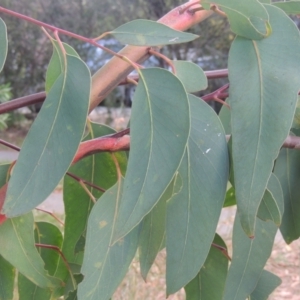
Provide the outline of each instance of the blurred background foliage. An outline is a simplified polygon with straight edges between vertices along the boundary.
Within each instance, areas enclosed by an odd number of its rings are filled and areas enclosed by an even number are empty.
[[[55,0],[51,1],[45,0],[0,0],[0,5],[14,11],[87,37],[95,37],[106,31],[112,30],[118,26],[134,19],[146,19],[157,20],[173,8],[183,3],[183,0],[113,0]],[[0,14],[7,25],[8,31],[9,47],[7,60],[0,77],[0,84],[10,83],[12,98],[16,98],[38,92],[43,91],[47,65],[51,57],[52,51],[51,43],[39,27],[11,16]],[[227,60],[230,44],[234,37],[230,31],[226,18],[215,15],[205,21],[193,27],[190,31],[201,36],[196,40],[186,44],[163,47],[162,52],[172,59],[190,60],[198,64],[205,70],[213,70],[227,67]],[[81,57],[88,65],[93,73],[111,57],[107,54],[90,45],[69,37],[61,35],[61,39],[74,47]],[[123,47],[110,37],[99,42],[117,52]],[[147,63],[148,66],[155,66],[166,67],[163,60],[152,57]],[[210,82],[209,90],[215,89],[224,83],[224,79]],[[121,97],[126,103],[133,93],[123,88]]]

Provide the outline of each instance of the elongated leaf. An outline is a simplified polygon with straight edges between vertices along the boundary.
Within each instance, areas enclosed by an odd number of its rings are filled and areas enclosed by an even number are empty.
[[[250,296],[250,300],[267,300],[269,295],[274,291],[276,287],[278,287],[281,283],[281,279],[277,276],[265,270],[263,270],[260,276],[257,286],[256,286],[254,291],[252,292]]]
[[[199,36],[189,33],[187,33],[175,30],[163,24],[158,23],[154,21],[139,19],[141,20],[135,20],[122,25],[114,30],[110,32],[117,40],[124,44],[127,44],[139,46],[156,46],[172,44],[176,44],[188,42],[196,39]]]
[[[275,6],[281,9],[287,13],[288,14],[300,14],[300,2],[298,1],[286,1],[282,2],[277,2],[271,3]]]
[[[257,218],[257,225],[255,231],[255,239],[249,239],[245,234],[241,226],[238,214],[237,214],[235,219],[233,233],[233,255],[226,282],[224,296],[223,300],[235,300],[246,299],[256,287],[261,273],[267,260],[270,256],[277,228],[273,222],[264,222]]]
[[[53,190],[62,178],[69,167],[76,152],[84,131],[89,102],[90,78],[90,74],[85,64],[79,59],[73,56],[67,55],[67,62],[66,71],[59,76],[48,95],[42,108],[30,130],[25,140],[13,173],[10,180],[3,210],[7,217],[13,217],[27,212],[31,210],[43,201]]]
[[[273,31],[272,35],[266,39],[258,41],[252,41],[237,37],[232,45],[229,56],[230,103],[231,107],[233,164],[235,177],[235,188],[239,214],[242,225],[247,235],[253,236],[257,211],[273,168],[274,160],[278,155],[280,148],[290,129],[294,113],[300,81],[299,73],[300,63],[300,41],[298,29],[286,14],[276,7],[266,5]],[[247,89],[242,83],[247,81]]]
[[[201,3],[204,7],[208,8],[207,4],[211,4],[216,5],[225,12],[229,20],[231,26],[231,30],[238,35],[250,39],[255,39],[253,40],[261,39],[270,35],[271,34],[271,30],[269,22],[268,14],[266,10],[263,5],[256,0],[249,0],[245,1],[235,0],[218,0],[214,1],[210,0],[202,0]]]
[[[3,20],[0,17],[0,73],[2,70],[6,59],[8,46],[7,31],[6,26]]]
[[[280,226],[284,209],[284,205],[283,194],[281,186],[279,181],[277,177],[272,173],[269,179],[267,189],[260,204],[257,216],[264,221],[268,221],[269,220],[274,221],[275,225]]]
[[[165,230],[166,216],[166,204],[169,199],[173,196],[174,191],[173,189],[174,185],[174,181],[172,181],[163,195],[159,201],[154,207],[148,215],[147,214],[141,223],[139,239],[139,258],[140,262],[141,274],[144,280],[146,280],[147,275],[158,253],[162,248],[162,246],[165,240],[165,236],[166,228]]]
[[[0,255],[0,271],[1,269],[0,276],[0,300],[12,300],[13,298],[14,287],[15,273],[15,268],[9,263]]]
[[[181,82],[171,73],[165,70],[157,68],[141,70],[141,77],[134,96],[130,127],[131,142],[128,166],[124,184],[124,190],[120,207],[116,228],[115,241],[123,236],[139,223],[146,214],[152,209],[166,189],[171,181],[182,159],[186,145],[190,130],[190,119],[189,104],[186,92]]]
[[[207,88],[207,78],[204,72],[199,66],[194,63],[187,61],[173,61],[174,66],[176,70],[176,75],[182,82],[187,92],[192,93],[203,90]]]
[[[282,149],[279,156],[276,161],[274,172],[280,181],[283,192],[284,200],[284,211],[281,225],[280,230],[285,240],[288,244],[300,237],[300,200],[299,202],[300,196],[299,182],[300,174],[300,154],[299,150]]]
[[[179,184],[183,188],[168,202],[167,209],[167,238],[166,242],[167,252],[167,269],[166,273],[167,289],[167,295],[174,293],[184,286],[195,277],[204,263],[215,235],[216,228],[223,204],[226,191],[228,176],[228,158],[227,145],[223,128],[219,119],[213,110],[207,104],[197,97],[189,95],[192,121],[191,126],[191,131],[185,155],[179,168],[176,180],[175,185]]]
[[[57,279],[49,277],[46,273],[43,266],[44,264],[35,247],[33,233],[33,215],[30,213],[20,217],[9,219],[0,226],[0,254],[9,262],[18,269],[19,272],[21,273],[37,285],[43,288],[52,288],[60,284]]]
[[[56,80],[60,76],[64,69],[64,58],[58,42],[54,40],[52,40],[53,48],[53,53],[47,69],[46,76],[45,87],[45,91],[48,93]],[[72,47],[65,43],[62,43],[67,54],[75,56],[79,58],[78,54],[77,53]]]
[[[228,260],[221,251],[213,246],[211,246],[208,256],[203,266],[200,271],[194,279],[185,286],[186,300],[222,300],[223,291],[225,286],[225,282],[227,274],[228,268]],[[226,245],[220,236],[216,235],[213,241],[214,244],[221,247],[225,250],[227,249]]]
[[[42,299],[44,300],[51,299],[52,292],[47,289],[43,289],[39,287],[32,282],[27,279],[26,277],[19,273],[18,276],[18,288],[19,300],[38,300]],[[40,244],[49,245],[55,246],[59,248],[61,247],[62,239],[62,235],[59,229],[55,226],[49,223],[43,222],[38,222],[34,224],[36,225],[35,234],[35,242]],[[59,253],[53,249],[43,248],[38,248],[39,251],[42,258],[45,263],[45,268],[51,276],[54,274],[58,261]]]
[[[109,299],[125,275],[129,265],[134,257],[138,244],[138,228],[136,228],[121,240],[113,245],[113,232],[116,221],[116,215],[121,197],[123,180],[120,180],[100,198],[94,206],[91,212],[88,223],[87,235],[85,253],[82,269],[81,271],[84,276],[84,280],[78,287],[78,298],[87,300],[91,299],[100,300],[105,300]]]
[[[0,164],[0,187],[4,185],[7,181],[8,177],[8,171],[10,167],[10,164]]]
[[[83,239],[83,245],[85,242],[83,235],[86,230],[88,217],[93,204],[89,196],[84,190],[80,184],[71,177],[67,176],[64,179],[64,184],[63,197],[65,209],[64,241],[63,242],[62,251],[69,263],[76,263],[81,265],[83,256],[82,253],[77,253],[76,248],[78,241]],[[116,183],[117,179],[117,173],[116,168],[110,153],[97,153],[97,154],[89,156],[81,160],[70,168],[69,172],[83,179],[104,189],[108,189]],[[114,130],[107,126],[91,122],[90,125],[91,132],[84,138],[86,140],[114,133]],[[60,259],[59,265],[56,271],[55,276],[60,278],[65,281],[69,274],[62,259]],[[127,159],[125,153],[119,152],[115,154],[121,169],[125,174]],[[95,188],[87,187],[96,198],[100,198],[103,193]]]

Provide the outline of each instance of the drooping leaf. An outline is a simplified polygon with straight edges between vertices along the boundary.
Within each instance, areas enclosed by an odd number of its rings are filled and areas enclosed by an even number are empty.
[[[185,286],[186,300],[222,300],[223,293],[228,269],[228,258],[224,256],[220,249],[218,249],[213,246],[211,246],[209,253],[203,266],[200,271],[194,279]],[[221,247],[225,250],[227,249],[226,245],[220,236],[216,234],[213,243],[216,245]]]
[[[300,196],[299,182],[300,174],[300,154],[299,150],[286,149],[282,149],[276,161],[275,165],[274,172],[280,181],[283,192],[284,202],[284,211],[280,228],[282,234],[284,239],[288,244],[300,237],[300,200],[299,202]]]
[[[264,38],[271,34],[271,30],[269,22],[268,13],[262,4],[255,0],[239,1],[241,0],[202,0],[201,3],[205,8],[209,8],[208,4],[217,5],[221,10],[225,12],[229,20],[231,26],[231,30],[238,35],[247,38],[256,40]],[[271,23],[272,29],[273,27]]]
[[[76,250],[76,246],[81,238],[85,244],[83,236],[86,230],[87,222],[90,211],[93,205],[89,196],[78,182],[69,176],[65,176],[64,181],[63,198],[65,210],[64,240],[62,247],[62,251],[69,263],[81,264],[83,255]],[[89,182],[106,190],[115,184],[117,180],[117,173],[116,168],[110,153],[104,152],[88,156],[78,162],[69,169],[69,172]],[[108,126],[90,122],[90,133],[84,138],[87,140],[114,133],[116,132]],[[55,276],[60,278],[65,281],[69,274],[62,259],[61,258]],[[122,152],[117,152],[115,156],[119,163],[121,170],[125,174],[127,161],[126,154]],[[86,186],[96,198],[100,198],[103,192],[91,187]]]
[[[73,56],[67,55],[67,62],[66,71],[60,75],[55,82],[44,103],[42,108],[30,130],[23,144],[20,154],[9,183],[5,203],[3,208],[3,212],[8,217],[13,217],[27,212],[31,210],[43,201],[54,189],[62,178],[69,167],[76,152],[84,131],[89,102],[90,80],[90,74],[85,64],[79,59]]]
[[[176,70],[176,76],[180,79],[188,93],[192,93],[203,90],[207,88],[207,78],[203,70],[197,64],[187,61],[180,61],[176,60],[178,61],[173,61],[174,66]]]
[[[53,53],[47,69],[46,75],[45,88],[46,93],[48,93],[55,82],[59,76],[60,76],[64,69],[64,59],[63,54],[57,41],[53,40],[52,39],[53,49]],[[79,58],[78,54],[77,53],[72,47],[65,43],[62,43],[67,54],[75,56]]]
[[[251,294],[250,296],[250,300],[267,300],[269,296],[281,283],[281,279],[277,276],[276,275],[265,270],[263,270],[260,276],[259,280],[255,289]]]
[[[299,31],[293,22],[286,14],[276,7],[266,5],[273,31],[272,35],[266,39],[255,41],[251,41],[238,36],[232,44],[229,56],[230,103],[231,107],[233,164],[235,177],[235,187],[238,209],[243,227],[248,236],[253,236],[257,211],[267,185],[268,180],[271,174],[274,162],[285,139],[289,132],[293,118],[300,82],[299,72],[300,64],[300,42]],[[247,88],[244,87],[247,82]]]
[[[2,70],[6,59],[8,46],[7,31],[6,26],[3,20],[0,17],[0,73]]]
[[[15,268],[0,255],[0,271],[1,269],[0,276],[0,300],[12,300],[13,298],[14,287],[15,273]]]
[[[30,213],[20,217],[9,219],[0,226],[0,254],[9,262],[18,269],[19,272],[21,273],[37,285],[43,288],[53,288],[60,284],[58,280],[47,275],[44,269],[44,263],[35,247],[33,232],[34,225],[32,213]]]
[[[281,9],[288,14],[300,14],[300,2],[298,1],[284,1],[280,2],[275,2],[271,4]]]
[[[139,46],[157,46],[183,43],[195,40],[199,36],[189,33],[187,33],[175,30],[163,24],[148,20],[141,20],[134,20],[122,25],[109,33],[115,37],[118,41],[124,44],[134,45]]]
[[[260,204],[257,215],[261,220],[266,221],[270,220],[274,222],[276,226],[280,226],[284,209],[284,202],[282,189],[279,181],[277,177],[272,173],[269,179],[267,189]]]
[[[246,236],[241,226],[238,214],[237,214],[235,219],[233,231],[233,255],[231,264],[228,273],[225,286],[225,290],[223,300],[236,300],[245,299],[250,295],[257,285],[259,278],[267,260],[270,256],[277,229],[276,225],[272,222],[265,222],[257,219],[255,231],[255,238],[251,239]]]
[[[123,187],[123,180],[120,180],[99,199],[94,206],[91,212],[88,223],[85,253],[83,264],[81,271],[84,276],[84,281],[78,285],[78,298],[89,300],[108,300],[111,296],[125,275],[137,249],[138,243],[138,227],[134,229],[127,235],[113,245],[113,233],[116,222],[116,218]]]
[[[166,210],[166,204],[169,199],[173,196],[173,192],[174,181],[172,181],[164,193],[159,201],[154,207],[149,214],[147,214],[141,223],[140,227],[139,242],[139,257],[142,279],[146,280],[147,275],[158,253],[162,248],[162,246],[165,240],[165,236]]]
[[[223,204],[226,191],[228,176],[228,158],[227,145],[223,128],[219,119],[213,110],[207,104],[197,97],[189,95],[191,111],[191,131],[184,157],[179,168],[175,183],[175,189],[178,184],[182,186],[181,190],[168,201],[167,208],[166,244],[167,250],[167,269],[166,273],[167,291],[167,295],[174,293],[184,286],[195,277],[204,263],[215,235],[216,228]]]
[[[124,189],[116,227],[115,240],[123,236],[139,223],[146,214],[152,209],[166,189],[171,181],[182,159],[186,145],[190,130],[190,119],[189,104],[186,92],[181,82],[171,72],[157,68],[150,68],[141,71],[139,83],[134,96],[130,126],[130,133],[131,139],[129,159],[127,171],[124,183]]]

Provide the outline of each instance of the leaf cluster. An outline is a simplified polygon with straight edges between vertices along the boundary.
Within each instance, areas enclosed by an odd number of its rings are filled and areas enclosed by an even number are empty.
[[[138,250],[142,277],[145,279],[159,251],[166,248],[166,295],[172,295],[184,287],[187,299],[243,299],[265,300],[281,282],[280,278],[264,269],[272,249],[278,229],[288,244],[300,238],[299,166],[300,162],[300,150],[281,148],[287,136],[298,137],[296,109],[300,87],[300,37],[298,29],[285,12],[297,12],[297,6],[275,2],[250,0],[246,2],[227,0],[210,1],[202,0],[201,5],[188,3],[180,8],[180,15],[207,16],[211,10],[227,16],[232,31],[236,36],[230,47],[228,63],[229,75],[228,98],[219,115],[205,102],[192,94],[207,89],[207,78],[200,66],[189,61],[174,61],[158,54],[171,68],[141,68],[139,57],[134,61],[123,55],[114,53],[119,60],[120,73],[130,64],[138,73],[137,85],[134,96],[129,129],[119,133],[105,125],[91,122],[87,117],[94,96],[91,92],[103,77],[91,77],[90,71],[74,48],[60,41],[57,27],[51,40],[53,52],[45,77],[46,99],[22,146],[17,162],[0,165],[0,268],[0,298],[12,300],[16,270],[18,274],[18,291],[20,299],[111,299]],[[196,38],[195,34],[182,32],[153,21],[134,20],[107,32],[122,43],[128,44],[131,51],[189,42]],[[66,219],[63,228],[44,222],[36,222],[32,210],[46,199],[62,179]],[[222,209],[234,205],[238,206],[233,229],[232,258],[225,242],[216,230]],[[8,41],[5,24],[0,18],[0,70],[6,60]],[[107,89],[111,88],[121,78],[110,78]],[[218,90],[213,98],[223,103]]]

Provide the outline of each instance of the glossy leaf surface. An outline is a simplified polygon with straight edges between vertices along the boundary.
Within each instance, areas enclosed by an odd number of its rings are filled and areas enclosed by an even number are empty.
[[[282,149],[279,156],[276,161],[274,172],[280,181],[283,192],[284,200],[284,211],[281,225],[280,230],[285,240],[288,244],[300,237],[300,193],[299,185],[300,171],[300,154],[299,150]]]
[[[167,252],[167,272],[166,276],[167,286],[167,295],[174,293],[184,286],[195,277],[204,263],[215,235],[215,231],[223,204],[226,191],[228,176],[228,158],[227,145],[223,128],[219,119],[213,110],[203,101],[199,98],[191,95],[189,97],[191,109],[191,131],[185,154],[175,179],[175,189],[180,191],[172,197],[167,206],[167,238],[166,242]]]
[[[0,73],[2,70],[6,59],[8,46],[7,31],[6,26],[3,20],[0,17]]]
[[[231,107],[233,164],[235,179],[235,189],[239,213],[243,228],[248,236],[253,236],[257,211],[267,185],[275,160],[292,124],[300,80],[299,74],[300,62],[300,39],[298,30],[290,18],[278,8],[266,5],[273,31],[271,36],[265,39],[257,41],[247,40],[241,37],[237,37],[232,45],[229,56],[230,103]],[[247,81],[247,88],[244,87]]]
[[[175,30],[163,24],[148,20],[134,20],[122,25],[114,30],[110,32],[117,40],[124,44],[134,45],[139,46],[154,46],[169,45],[183,43],[195,40],[199,36],[189,33],[187,33]]]
[[[12,300],[13,298],[14,287],[15,273],[15,268],[0,255],[0,271],[1,269],[0,276],[0,300]]]
[[[275,289],[277,287],[281,284],[281,279],[277,276],[265,270],[263,270],[260,276],[259,280],[255,289],[251,294],[250,296],[250,300],[267,300],[269,296]]]
[[[226,282],[223,300],[235,300],[246,299],[256,287],[261,273],[269,256],[270,256],[277,228],[273,222],[264,222],[257,218],[257,225],[255,231],[255,238],[251,239],[246,236],[241,226],[238,214],[237,214],[235,219],[233,233],[233,255]]]
[[[203,0],[200,4],[210,4],[217,5],[221,10],[225,12],[229,20],[231,26],[231,30],[238,35],[250,39],[255,39],[253,40],[261,39],[268,36],[271,32],[270,26],[268,22],[269,21],[268,14],[263,5],[256,0],[249,0],[245,1],[235,0],[218,0],[214,1],[208,0]],[[204,7],[208,8],[207,6]]]
[[[283,194],[281,186],[279,181],[277,177],[272,173],[269,179],[267,189],[260,204],[257,216],[264,221],[272,220],[278,227],[280,226],[284,209],[284,205]]]
[[[94,206],[91,212],[88,223],[85,253],[83,264],[81,271],[84,276],[84,280],[78,287],[78,295],[79,299],[109,300],[111,296],[125,275],[130,264],[136,252],[138,244],[138,228],[136,228],[123,238],[113,245],[113,233],[116,222],[116,218],[117,212],[121,198],[123,180],[120,180],[99,199]]]
[[[12,176],[10,180],[3,210],[7,217],[13,217],[27,212],[31,210],[43,201],[54,189],[62,178],[69,167],[76,152],[84,131],[89,103],[90,79],[90,74],[85,64],[79,59],[73,56],[67,55],[67,64],[65,72],[61,74],[55,82],[25,140]]]
[[[180,79],[188,93],[192,93],[203,90],[207,88],[207,78],[204,72],[197,64],[188,61],[184,61],[176,60],[178,61],[173,61],[174,66],[176,70],[176,74],[175,75]]]
[[[146,69],[141,71],[139,83],[134,96],[130,126],[130,133],[131,139],[129,159],[124,185],[124,189],[117,222],[115,240],[123,236],[139,223],[142,219],[154,206],[158,201],[170,183],[182,159],[185,149],[190,130],[190,114],[188,98],[182,83],[170,72],[159,68]]]
[[[200,271],[194,279],[185,286],[186,300],[222,300],[223,293],[228,269],[228,260],[220,250],[212,246],[211,247],[209,253],[203,266]],[[225,250],[227,249],[226,245],[220,236],[216,235],[213,241],[214,244],[220,246]]]
[[[33,215],[30,213],[23,216],[6,220],[7,221],[0,226],[0,254],[9,262],[18,269],[19,272],[21,273],[37,285],[43,288],[52,288],[58,285],[59,281],[54,278],[49,277],[44,269],[44,263],[35,247],[33,232],[34,223],[33,222]]]

